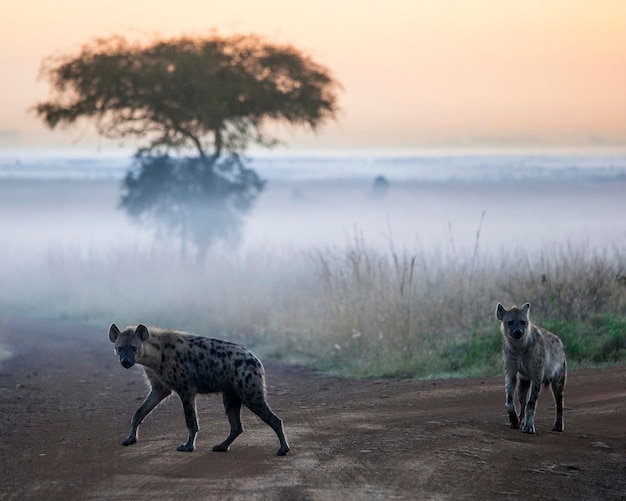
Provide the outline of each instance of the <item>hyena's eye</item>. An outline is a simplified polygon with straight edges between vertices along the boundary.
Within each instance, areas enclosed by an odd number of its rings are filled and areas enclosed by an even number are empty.
[[[514,322],[512,320],[509,320],[508,319],[507,324],[509,327],[513,325]]]
[[[521,322],[520,320],[520,324],[522,327],[526,327],[527,323],[527,322],[522,320]]]
[[[132,348],[131,348],[133,352],[137,352],[137,346],[132,346]]]

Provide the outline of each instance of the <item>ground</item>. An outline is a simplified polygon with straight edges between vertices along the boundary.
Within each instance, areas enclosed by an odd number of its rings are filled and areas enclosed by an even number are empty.
[[[566,388],[565,433],[552,433],[554,406],[549,390],[541,392],[536,419],[537,435],[528,435],[509,428],[505,410],[503,377],[437,380],[348,380],[267,362],[269,404],[284,421],[292,449],[286,457],[277,457],[278,441],[273,432],[249,411],[242,412],[245,432],[226,453],[213,453],[210,448],[227,436],[228,426],[219,397],[199,398],[200,433],[194,453],[176,452],[175,447],[187,437],[180,402],[173,397],[147,417],[135,446],[123,447],[119,444],[128,432],[130,417],[147,392],[138,366],[127,370],[120,366],[107,339],[107,329],[35,320],[5,320],[0,327],[0,342],[14,354],[0,365],[0,499],[295,499],[621,499],[626,498],[626,367],[571,371]]]

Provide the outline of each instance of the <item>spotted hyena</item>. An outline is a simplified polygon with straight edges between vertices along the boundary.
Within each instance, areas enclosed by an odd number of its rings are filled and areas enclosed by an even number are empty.
[[[556,405],[556,419],[552,431],[562,432],[564,428],[563,421],[563,396],[567,369],[563,343],[556,335],[532,323],[529,318],[530,303],[526,303],[520,308],[514,306],[507,311],[499,302],[496,309],[496,317],[501,323],[501,331],[504,338],[503,349],[506,391],[506,406],[512,428],[521,428],[524,433],[535,433],[534,416],[537,400],[542,384],[550,384],[553,392]],[[517,385],[520,409],[519,416],[516,412],[514,397]],[[527,396],[530,388],[530,397]]]
[[[195,402],[196,394],[221,393],[230,425],[230,434],[223,442],[213,447],[214,451],[227,451],[232,442],[243,432],[240,416],[242,402],[273,429],[279,438],[280,446],[277,455],[286,455],[290,449],[283,431],[282,421],[272,411],[266,401],[265,377],[263,366],[253,353],[240,345],[178,331],[165,330],[141,325],[128,327],[122,331],[113,323],[109,330],[109,339],[114,345],[122,367],[129,368],[136,363],[142,365],[151,388],[150,393],[132,417],[130,434],[121,444],[127,446],[136,443],[138,427],[146,416],[163,400],[175,392],[181,399],[189,435],[186,442],[178,446],[178,451],[193,451],[198,430]]]

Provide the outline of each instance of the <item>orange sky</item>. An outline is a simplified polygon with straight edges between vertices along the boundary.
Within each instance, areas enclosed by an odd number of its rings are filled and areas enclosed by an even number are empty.
[[[307,4],[290,0],[241,1],[185,0],[0,0],[0,147],[62,146],[94,147],[93,127],[84,127],[67,132],[48,132],[27,109],[47,95],[47,84],[37,81],[38,68],[45,55],[69,51],[96,36],[146,34],[175,35],[201,33],[213,27],[223,34],[255,32],[278,42],[295,44],[329,67],[345,88],[340,100],[342,112],[337,123],[324,128],[316,135],[288,132],[282,136],[290,147],[321,148],[386,148],[502,146],[588,146],[596,144],[626,145],[626,0],[436,0],[339,1],[319,0]]]

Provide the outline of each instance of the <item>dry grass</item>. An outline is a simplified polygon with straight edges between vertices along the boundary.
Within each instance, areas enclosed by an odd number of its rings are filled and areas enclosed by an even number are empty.
[[[446,248],[431,253],[416,249],[397,250],[390,235],[387,250],[371,247],[358,232],[344,245],[308,251],[266,249],[243,255],[214,251],[202,267],[156,246],[151,250],[129,249],[84,253],[65,249],[46,253],[44,258],[4,259],[13,265],[4,267],[0,305],[7,314],[62,318],[101,324],[104,336],[110,322],[121,324],[141,322],[190,330],[246,343],[266,355],[309,364],[318,368],[359,376],[468,374],[500,371],[500,337],[493,313],[497,300],[507,304],[531,301],[534,319],[563,336],[574,362],[618,362],[626,359],[626,252],[618,246],[600,251],[587,246],[553,245],[532,256],[519,252],[494,256],[480,251],[480,227],[471,250],[457,248],[452,238]]]

